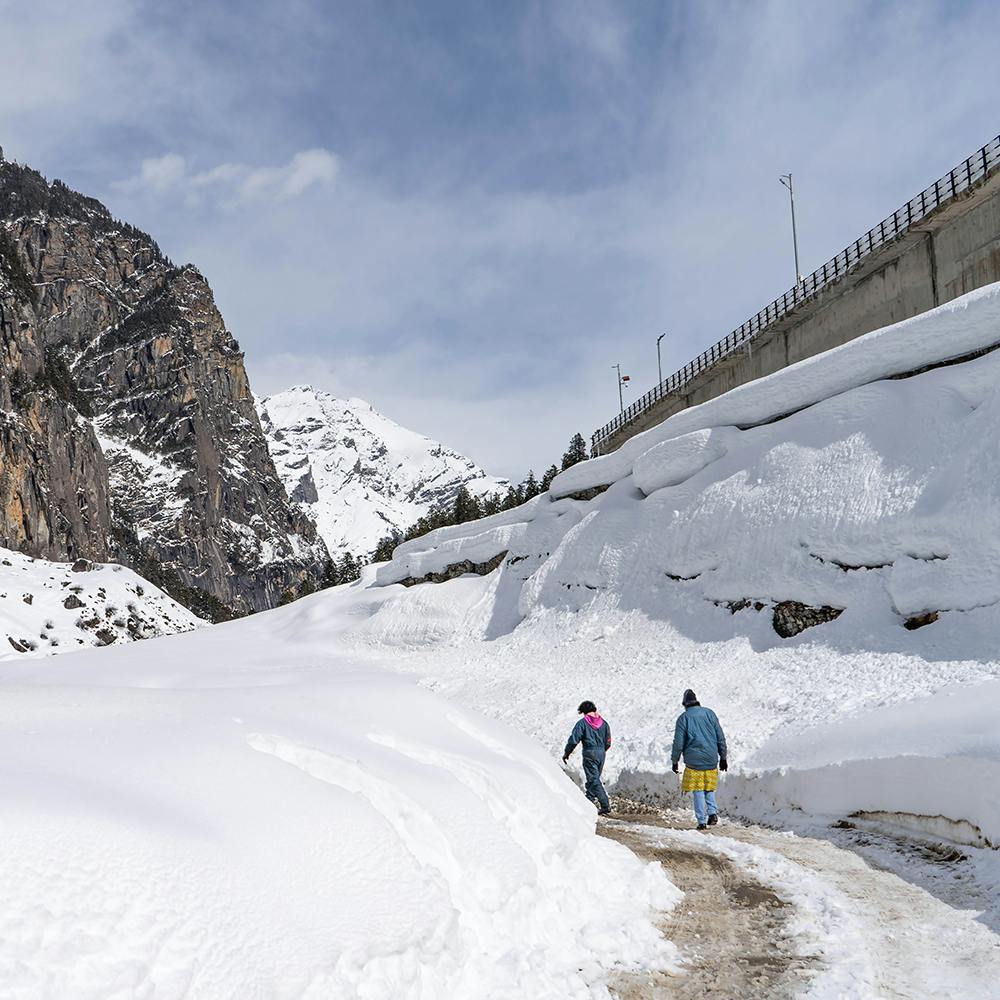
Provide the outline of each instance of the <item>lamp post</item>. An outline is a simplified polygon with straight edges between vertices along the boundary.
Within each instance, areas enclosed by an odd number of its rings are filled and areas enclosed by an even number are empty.
[[[623,394],[623,388],[625,384],[630,381],[630,375],[622,375],[620,369],[621,367],[619,363],[612,366],[617,372],[618,389],[620,405],[620,413],[624,415]]]
[[[800,272],[795,213],[792,174],[788,173],[779,177],[780,183],[788,189],[790,198],[791,215],[796,279],[796,287],[802,282],[802,277]]]
[[[658,384],[661,384],[663,380],[662,374],[661,353],[660,345],[663,338],[664,340],[665,334],[661,334],[657,338],[656,344],[657,348],[658,372]]]

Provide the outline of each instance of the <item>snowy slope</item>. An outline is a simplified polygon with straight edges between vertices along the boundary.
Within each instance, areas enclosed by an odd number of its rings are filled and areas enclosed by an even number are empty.
[[[516,995],[541,1000],[610,997],[603,983],[612,968],[671,968],[676,953],[654,928],[652,907],[670,909],[680,896],[660,870],[594,833],[595,811],[529,737],[454,706],[376,663],[333,653],[331,639],[346,623],[331,616],[326,602],[304,600],[286,608],[182,636],[28,664],[0,663],[0,804],[4,817],[0,992],[13,1000],[162,997],[166,1000],[320,1000],[488,1000]],[[600,892],[589,891],[595,872],[601,873]]]
[[[901,378],[889,378],[1000,344],[1000,286],[995,285],[670,418],[617,453],[571,469],[573,489],[615,481],[592,501],[546,496],[492,518],[443,530],[405,544],[376,573],[378,585],[393,596],[371,612],[359,607],[349,641],[399,644],[402,664],[462,702],[521,725],[556,752],[580,697],[591,697],[604,709],[618,735],[608,768],[621,787],[653,794],[670,791],[669,741],[683,688],[691,686],[724,717],[737,772],[765,772],[757,788],[739,793],[765,812],[802,794],[803,782],[766,778],[787,766],[830,781],[832,813],[875,809],[880,790],[858,777],[872,759],[888,762],[877,772],[894,787],[884,806],[892,814],[939,812],[960,829],[963,821],[978,828],[965,841],[1000,843],[1000,808],[986,797],[972,810],[980,776],[968,762],[986,751],[1000,759],[1000,741],[982,720],[967,723],[962,700],[933,698],[942,689],[1000,677],[996,646],[1000,612],[1000,351]],[[389,585],[464,561],[482,562],[506,552],[502,566],[489,576],[401,589]],[[776,608],[793,601],[829,620],[784,639],[774,628]],[[921,725],[899,723],[895,739],[879,739],[881,726],[897,726],[894,704],[931,697],[919,713],[944,720],[921,736]],[[838,724],[872,710],[865,738],[832,735]],[[836,767],[853,745],[857,780],[837,780]],[[912,766],[909,754],[940,761],[932,770]],[[430,656],[422,645],[430,636],[439,644]],[[969,742],[968,726],[983,738]]]
[[[80,562],[76,564],[50,562],[0,548],[0,660],[63,653],[86,647],[124,643],[187,631],[207,624],[136,573],[120,565]]]
[[[392,529],[404,531],[441,502],[450,501],[464,484],[475,497],[507,489],[507,481],[492,478],[465,456],[397,424],[360,399],[342,400],[308,386],[299,386],[258,401],[258,410],[276,468],[292,500],[300,503],[314,520],[331,553],[369,554]]]

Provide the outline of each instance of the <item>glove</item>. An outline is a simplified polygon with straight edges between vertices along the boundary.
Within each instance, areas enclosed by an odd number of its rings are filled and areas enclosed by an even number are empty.
[[[569,755],[563,755],[562,760],[563,764],[567,764],[568,763]]]
[[[679,766],[678,762],[673,762],[672,767],[673,772],[675,773],[679,773]]]
[[[728,769],[728,764],[727,759],[721,758],[719,762],[719,770],[726,772]]]

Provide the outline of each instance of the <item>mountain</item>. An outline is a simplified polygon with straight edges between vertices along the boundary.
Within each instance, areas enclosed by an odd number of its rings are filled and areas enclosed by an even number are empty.
[[[70,564],[37,559],[6,549],[0,549],[0,660],[69,652],[93,646],[119,644],[188,631],[206,623],[138,574],[119,565],[105,565],[83,560]]]
[[[86,558],[124,563],[216,617],[273,607],[285,592],[321,580],[329,558],[313,524],[287,496],[271,460],[253,403],[242,354],[216,306],[207,280],[192,266],[174,267],[148,234],[114,219],[103,205],[22,165],[0,160],[0,517],[0,544],[47,560]]]
[[[308,386],[298,386],[258,401],[259,416],[278,472],[291,499],[299,503],[316,524],[331,553],[370,554],[381,538],[395,529],[404,531],[441,502],[450,502],[463,485],[477,498],[491,492],[507,490],[508,482],[491,477],[469,459],[431,439],[404,428],[359,399],[343,400]]]

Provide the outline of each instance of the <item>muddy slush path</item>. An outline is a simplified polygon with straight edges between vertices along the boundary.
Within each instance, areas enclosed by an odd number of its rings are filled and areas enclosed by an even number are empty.
[[[710,997],[746,1000],[780,1000],[800,994],[812,970],[813,960],[796,953],[796,946],[785,927],[794,909],[771,889],[755,879],[730,860],[711,851],[657,842],[649,828],[691,829],[690,821],[673,815],[647,812],[616,812],[613,819],[599,823],[598,833],[623,845],[645,860],[659,862],[672,882],[685,893],[685,898],[659,925],[664,935],[678,946],[685,971],[681,976],[662,972],[619,973],[608,982],[612,994],[622,1000],[687,1000]]]

